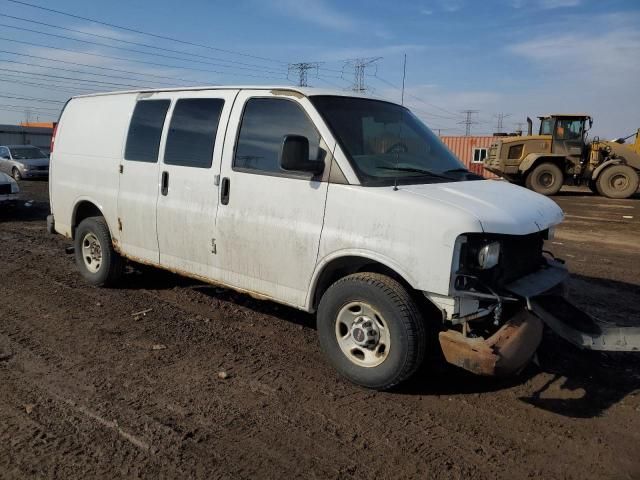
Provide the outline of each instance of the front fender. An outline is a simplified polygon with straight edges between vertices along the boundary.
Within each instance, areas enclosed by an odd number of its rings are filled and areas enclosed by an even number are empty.
[[[540,153],[529,153],[519,165],[519,170],[521,173],[525,173],[532,168],[536,161],[541,158],[545,158],[564,159],[566,156],[556,154]]]
[[[619,158],[614,158],[616,159],[611,159],[604,162],[600,165],[592,172],[592,177],[591,175],[592,180],[596,180],[600,173],[606,168],[611,165],[614,165],[623,163],[623,160]]]
[[[336,260],[348,257],[356,257],[371,261],[385,266],[393,271],[401,277],[410,285],[415,288],[417,281],[406,270],[401,267],[399,263],[390,258],[373,251],[365,249],[357,249],[344,249],[333,252],[327,255],[318,262],[314,271],[312,277],[306,298],[305,307],[306,311],[311,311],[313,307],[314,294],[318,285],[319,280],[326,267]]]

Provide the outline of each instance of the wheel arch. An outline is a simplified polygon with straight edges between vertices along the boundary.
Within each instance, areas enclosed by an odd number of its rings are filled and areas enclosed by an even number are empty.
[[[363,252],[342,252],[326,257],[318,264],[313,276],[307,297],[306,310],[315,311],[324,292],[337,280],[351,274],[365,271],[383,274],[395,279],[411,292],[415,290],[415,282],[410,275],[398,266],[393,261]]]
[[[615,159],[610,159],[604,162],[592,171],[591,180],[596,180],[603,171],[608,167],[612,165],[617,165],[627,163],[621,158],[613,158]]]
[[[552,163],[559,167],[564,174],[566,157],[562,155],[558,155],[548,154],[531,154],[527,155],[519,167],[520,173],[526,176],[528,174],[538,165],[542,163],[547,162]]]
[[[100,216],[106,219],[103,210],[98,206],[97,202],[87,198],[81,198],[76,201],[72,214],[71,223],[71,228],[72,238],[75,238],[75,232],[79,224],[86,218],[96,216]]]

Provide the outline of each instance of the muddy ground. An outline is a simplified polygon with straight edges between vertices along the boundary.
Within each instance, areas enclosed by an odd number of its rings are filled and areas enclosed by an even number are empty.
[[[67,240],[46,234],[47,183],[21,182],[26,198],[35,202],[0,208],[0,478],[300,478],[640,478],[640,355],[583,353],[547,333],[537,359],[519,378],[499,381],[474,377],[453,369],[424,370],[413,382],[392,393],[376,393],[353,386],[337,376],[319,352],[313,317],[290,309],[150,269],[132,269],[119,289],[104,290],[87,286],[76,272],[72,257],[63,253]],[[554,198],[568,214],[550,249],[567,260],[574,273],[570,287],[577,304],[603,318],[624,323],[640,319],[640,199],[612,201],[574,190]]]

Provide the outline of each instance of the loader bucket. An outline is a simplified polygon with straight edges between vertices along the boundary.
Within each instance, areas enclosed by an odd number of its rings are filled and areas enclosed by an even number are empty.
[[[640,351],[640,326],[621,326],[594,319],[559,295],[542,295],[528,299],[528,303],[532,312],[553,330],[556,334],[580,348],[603,351],[610,351],[629,352]]]

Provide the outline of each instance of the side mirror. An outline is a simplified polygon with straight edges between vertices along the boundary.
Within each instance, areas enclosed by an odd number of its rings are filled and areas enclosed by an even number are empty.
[[[317,175],[324,171],[324,162],[320,161],[309,161],[309,142],[306,137],[298,135],[286,135],[283,140],[280,156],[280,164],[283,169],[289,171],[308,172]]]

